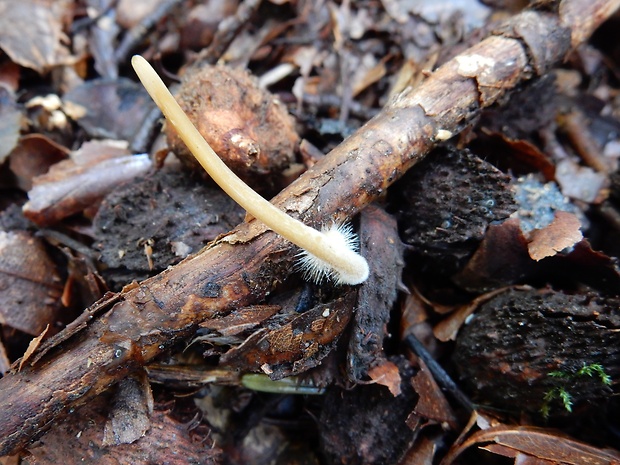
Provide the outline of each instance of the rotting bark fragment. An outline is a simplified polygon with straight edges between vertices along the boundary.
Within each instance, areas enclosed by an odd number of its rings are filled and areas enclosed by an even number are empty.
[[[362,212],[360,219],[361,239],[361,253],[373,266],[368,281],[358,291],[357,303],[351,327],[348,345],[346,370],[349,380],[355,382],[364,379],[371,368],[380,363],[385,357],[383,349],[383,341],[388,335],[387,326],[392,308],[397,296],[397,290],[404,287],[401,281],[401,275],[404,264],[404,247],[398,235],[396,222],[394,218],[378,207],[370,206]]]
[[[484,401],[496,406],[512,410],[521,409],[531,412],[539,411],[545,403],[545,397],[556,388],[565,388],[575,403],[587,400],[594,403],[613,394],[612,389],[597,376],[576,376],[581,368],[599,364],[613,383],[617,383],[620,372],[620,318],[617,299],[608,299],[595,295],[572,295],[546,290],[509,290],[484,303],[471,321],[462,328],[457,338],[454,358],[462,377]],[[553,405],[554,413],[561,413],[562,405]],[[552,373],[563,373],[567,376],[557,376]]]
[[[59,349],[48,352],[37,366],[26,366],[19,374],[9,375],[0,380],[0,456],[20,449],[70,408],[85,403],[117,381],[159,355],[175,341],[191,336],[200,322],[226,313],[237,307],[256,303],[261,300],[289,275],[296,249],[255,221],[245,223],[198,254],[121,294],[116,305],[104,305],[105,315],[65,342]],[[470,123],[479,111],[478,91],[474,80],[457,74],[457,61],[451,59],[416,89],[407,89],[395,98],[375,117],[274,199],[274,204],[314,226],[350,218],[372,201],[435,145],[439,131],[457,132]],[[582,9],[582,15],[557,17],[557,23],[571,28],[572,46],[580,42],[620,5],[620,0],[603,1],[563,0],[559,9]],[[491,48],[498,41],[486,40],[475,48],[476,52],[498,63],[507,76],[510,65],[518,71],[517,83],[532,77],[532,66],[520,59],[525,55],[521,47]],[[214,281],[222,290],[217,298],[196,295],[196,284]],[[551,48],[570,49],[556,36],[538,38]],[[503,87],[494,95],[498,98],[514,88]],[[378,159],[376,146],[384,147]]]
[[[420,266],[448,276],[459,270],[475,250],[491,223],[504,221],[517,209],[511,188],[511,178],[467,150],[439,149],[410,171],[402,181],[402,192],[400,196],[398,217],[403,240],[421,257]]]
[[[168,168],[148,175],[118,189],[105,198],[93,223],[97,241],[94,246],[101,254],[101,260],[106,266],[103,275],[111,286],[117,290],[127,282],[142,280],[178,262],[201,249],[205,245],[243,220],[244,211],[219,189],[207,186],[185,173]],[[208,294],[217,296],[212,289]]]
[[[395,397],[386,387],[377,384],[359,385],[349,391],[334,387],[328,391],[319,421],[321,425],[320,432],[323,451],[331,463],[348,464],[380,464],[397,463],[418,434],[419,430],[416,424],[412,429],[406,423],[418,397],[410,382],[415,370],[403,359],[395,359],[401,375],[401,394]]]
[[[275,330],[259,330],[251,336],[240,346],[224,354],[220,360],[220,366],[229,366],[244,371],[266,372],[272,380],[276,380],[303,372],[318,365],[336,345],[353,312],[354,293],[350,292],[342,298],[315,307],[298,316],[288,323]]]
[[[208,465],[216,465],[222,463],[218,456],[219,452],[206,433],[199,441],[195,439],[187,423],[181,422],[171,415],[170,408],[164,405],[157,406],[150,418],[151,426],[145,435],[132,444],[122,444],[114,446],[107,446],[103,443],[104,429],[110,405],[109,396],[103,396],[74,412],[67,421],[62,422],[41,442],[31,449],[32,454],[27,463],[39,465],[56,465],[60,463],[70,463],[74,457],[79,457],[79,463],[90,465],[130,463],[136,465],[147,465],[157,463],[166,463],[172,465],[185,465],[189,463]]]

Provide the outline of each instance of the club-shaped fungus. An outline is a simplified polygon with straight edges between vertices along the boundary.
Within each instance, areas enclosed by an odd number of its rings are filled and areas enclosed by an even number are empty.
[[[365,281],[369,273],[368,263],[357,251],[358,239],[349,225],[331,225],[319,231],[308,226],[286,214],[259,195],[247,185],[225,165],[197,130],[154,70],[142,56],[134,56],[131,63],[142,83],[169,122],[176,130],[187,147],[215,182],[232,198],[251,215],[288,240],[304,250],[300,254],[300,267],[306,277],[315,281],[321,281],[326,278],[339,285],[356,285]]]

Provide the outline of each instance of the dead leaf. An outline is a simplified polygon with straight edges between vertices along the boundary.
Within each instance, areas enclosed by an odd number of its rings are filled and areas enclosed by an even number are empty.
[[[389,390],[395,397],[401,394],[401,379],[397,365],[390,361],[386,360],[381,364],[369,369],[368,374],[375,383],[388,387]]]
[[[58,144],[42,134],[29,134],[22,137],[17,145],[12,151],[10,155],[10,168],[17,179],[17,184],[22,190],[27,191],[32,188],[32,179],[36,176],[45,174],[50,168],[54,164],[59,162],[67,157],[70,151],[65,147]]]
[[[0,163],[1,165],[17,144],[19,139],[22,117],[22,113],[17,106],[15,102],[14,95],[6,86],[0,84]]]
[[[418,415],[441,423],[448,423],[455,431],[458,426],[457,419],[448,402],[426,365],[421,359],[419,359],[420,367],[420,371],[412,378],[411,382],[415,390],[418,394],[419,398],[413,412]]]
[[[578,218],[572,213],[561,211],[556,211],[554,221],[545,228],[534,230],[529,234],[528,251],[531,258],[537,261],[547,257],[553,256],[565,249],[573,246],[583,238],[583,236],[580,230],[581,224]]]
[[[30,68],[42,73],[63,62],[63,57],[68,54],[60,43],[63,36],[59,13],[57,9],[61,7],[63,2],[25,0],[18,2],[7,0],[0,0],[0,46],[13,61],[25,67]]]
[[[142,86],[126,78],[117,79],[97,79],[89,81],[75,87],[63,96],[63,108],[66,114],[76,121],[90,136],[95,137],[131,141],[138,131],[147,115],[154,108],[154,104]]]
[[[9,61],[4,61],[0,66],[0,84],[14,93],[20,88],[21,68],[16,63]]]
[[[1,340],[0,341],[0,375],[4,375],[10,368],[11,364],[5,347]]]
[[[150,428],[150,416],[153,411],[153,399],[149,382],[144,375],[139,379],[132,377],[126,378],[119,383],[115,396],[109,418],[105,425],[102,445],[106,446],[111,445],[130,444],[142,438]]]
[[[616,451],[599,449],[586,444],[543,429],[534,427],[519,427],[514,430],[509,428],[505,431],[487,430],[487,434],[493,434],[494,441],[516,450],[536,457],[540,459],[577,465],[587,463],[591,465],[604,465],[620,463],[620,454]]]
[[[557,255],[549,260],[553,261],[557,261],[557,266],[565,270],[570,270],[575,277],[582,282],[586,283],[596,289],[613,294],[617,294],[617,290],[620,289],[620,270],[617,264],[617,259],[600,251],[595,251],[587,239],[583,239],[575,245],[571,253],[564,255]]]
[[[574,161],[569,159],[565,159],[557,163],[555,177],[557,182],[560,186],[563,194],[568,197],[590,203],[595,202],[601,191],[607,184],[607,177],[604,173],[600,173],[587,166],[581,166]]]
[[[451,464],[463,452],[470,447],[476,445],[483,448],[487,448],[489,443],[503,446],[514,451],[515,455],[520,452],[541,460],[571,465],[618,465],[620,461],[620,454],[610,449],[599,449],[582,442],[572,439],[552,430],[529,426],[511,427],[502,425],[477,432],[459,446],[452,449],[442,461],[441,465]],[[508,452],[504,448],[502,456]],[[499,448],[492,450],[499,452]]]
[[[479,448],[486,450],[497,455],[515,459],[515,465],[557,465],[557,462],[538,458],[530,455],[515,451],[515,450],[499,444],[490,444]]]
[[[502,223],[490,225],[480,245],[465,267],[453,277],[453,281],[461,287],[471,292],[483,292],[488,291],[517,282],[530,272],[535,264],[527,253],[527,241],[521,230],[519,218],[510,218]]]
[[[29,359],[39,346],[49,329],[49,323],[40,335],[33,339],[31,341],[19,364],[18,371],[21,371],[22,367]]]
[[[119,0],[116,9],[117,21],[119,25],[126,29],[129,29],[136,26],[155,11],[158,8],[160,8],[164,0]]]
[[[39,225],[48,225],[95,205],[107,194],[123,183],[132,180],[150,169],[151,161],[147,155],[126,155],[126,151],[108,141],[85,143],[80,151],[71,154],[71,159],[64,160],[52,166],[48,173],[33,179],[34,186],[29,192],[29,201],[24,205],[23,210],[25,216]]]
[[[181,31],[181,47],[184,49],[199,50],[206,47],[211,43],[220,23],[228,17],[235,14],[237,10],[239,1],[235,0],[220,0],[201,3],[196,4],[187,15],[187,19],[185,24]],[[120,7],[123,3],[127,3],[127,9],[132,11],[137,9],[135,8],[136,0],[121,0],[119,6],[119,18],[120,16]],[[153,4],[152,0],[145,1],[149,6]]]
[[[94,67],[101,77],[114,79],[118,78],[118,63],[123,61],[120,57],[116,57],[115,53],[118,47],[117,37],[121,31],[116,19],[116,8],[109,8],[107,1],[90,1],[87,10],[88,17],[94,21],[89,29],[89,50],[94,61]]]
[[[401,318],[401,334],[408,334],[409,328],[424,322],[428,320],[429,316],[429,312],[428,308],[432,308],[432,303],[422,295],[418,289],[414,286],[411,286],[410,292],[404,296],[401,308],[402,315]],[[446,306],[440,306],[442,311],[445,309],[452,310]]]
[[[0,457],[0,465],[19,465],[23,463],[22,459],[21,454],[14,454],[16,455],[6,456]]]
[[[386,72],[385,60],[377,61],[373,55],[368,53],[358,59],[360,60],[352,78],[353,84],[352,96],[356,96],[385,76]]]
[[[39,335],[47,325],[53,325],[56,321],[59,308],[59,301],[62,291],[61,279],[56,270],[56,266],[48,256],[42,241],[25,232],[8,232],[0,231],[0,323],[32,335]]]
[[[418,440],[415,441],[413,445],[407,453],[404,459],[400,463],[403,465],[432,465],[436,450],[442,446],[436,441],[424,436],[420,436]]]
[[[530,169],[534,169],[542,173],[545,180],[549,181],[555,179],[555,166],[549,158],[542,150],[532,143],[523,139],[514,139],[503,133],[489,130],[483,127],[482,132],[489,137],[485,141],[485,146],[489,151],[493,151],[504,154],[512,160],[523,164]],[[526,123],[531,124],[531,119],[528,119]],[[510,124],[513,125],[515,121],[511,120]]]

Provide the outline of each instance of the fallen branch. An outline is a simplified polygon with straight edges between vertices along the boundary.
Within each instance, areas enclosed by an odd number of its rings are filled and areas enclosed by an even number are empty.
[[[176,342],[193,334],[200,322],[223,315],[233,309],[261,301],[289,274],[296,248],[255,220],[241,225],[194,256],[142,283],[126,287],[120,294],[106,297],[88,310],[80,320],[61,336],[64,340],[25,364],[23,370],[0,379],[0,456],[18,451],[71,408],[85,403],[117,381],[152,360]],[[317,228],[334,220],[340,222],[353,216],[380,195],[397,179],[437,144],[462,130],[485,108],[526,80],[542,75],[562,59],[620,6],[620,0],[565,0],[551,3],[550,11],[526,11],[516,16],[488,38],[446,63],[417,88],[405,90],[388,104],[386,108],[274,199],[273,203],[288,213]]]

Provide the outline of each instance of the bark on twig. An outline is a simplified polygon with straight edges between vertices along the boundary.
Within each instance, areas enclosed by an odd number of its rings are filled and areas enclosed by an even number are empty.
[[[120,294],[99,302],[92,308],[74,334],[48,352],[33,365],[27,362],[21,372],[8,375],[0,381],[0,456],[16,452],[72,407],[85,403],[114,383],[153,359],[173,343],[192,334],[201,321],[222,315],[234,308],[258,302],[265,298],[290,271],[296,248],[255,221],[249,221],[211,244],[198,254],[140,284],[128,287]],[[406,90],[390,102],[385,109],[273,200],[281,209],[315,227],[334,220],[341,221],[354,215],[372,201],[447,135],[459,133],[483,109],[524,81],[543,74],[564,58],[570,50],[588,37],[596,27],[620,6],[620,0],[565,0],[553,3],[553,12],[527,11],[516,16],[488,38],[446,63],[417,88]]]

